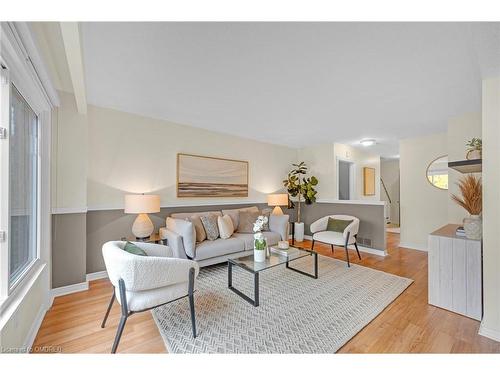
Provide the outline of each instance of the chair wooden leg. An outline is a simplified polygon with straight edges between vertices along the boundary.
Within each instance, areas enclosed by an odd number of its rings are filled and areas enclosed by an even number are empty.
[[[313,238],[312,243],[311,250],[314,250],[315,241]]]
[[[335,245],[331,244],[331,251],[333,255],[334,253],[334,246]]]
[[[194,287],[195,269],[191,268],[189,272],[189,278],[188,293],[190,308],[191,321],[192,325],[193,338],[197,338],[196,327],[195,311],[194,298]]]
[[[114,301],[115,299],[115,290],[113,286],[113,293],[107,309],[105,316],[101,325],[101,328],[104,328],[109,315],[111,309]]]
[[[127,319],[127,316],[123,315],[122,315],[117,331],[113,345],[111,353],[114,354],[115,354],[122,335]]]
[[[354,244],[354,245],[356,249],[359,260],[361,260],[361,258],[357,243],[356,241]]]

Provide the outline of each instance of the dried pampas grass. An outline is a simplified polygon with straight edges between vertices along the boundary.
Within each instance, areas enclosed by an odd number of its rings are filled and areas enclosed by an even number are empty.
[[[467,175],[459,180],[457,184],[459,188],[461,193],[461,197],[454,194],[452,194],[452,200],[465,209],[469,214],[474,215],[480,215],[482,211],[482,184],[481,179],[476,177],[473,175]]]

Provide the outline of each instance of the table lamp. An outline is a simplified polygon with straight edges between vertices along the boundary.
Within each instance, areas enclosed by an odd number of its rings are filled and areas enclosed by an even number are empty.
[[[288,194],[284,193],[279,193],[281,194],[270,194],[267,196],[267,200],[268,206],[274,206],[274,208],[272,212],[273,215],[283,215],[283,212],[280,206],[288,206]]]
[[[132,228],[132,232],[137,239],[146,239],[154,232],[154,226],[151,220],[147,214],[150,213],[156,213],[160,212],[160,197],[157,195],[147,195],[143,194],[141,195],[125,195],[125,213],[132,214],[138,214],[138,215],[133,224]]]

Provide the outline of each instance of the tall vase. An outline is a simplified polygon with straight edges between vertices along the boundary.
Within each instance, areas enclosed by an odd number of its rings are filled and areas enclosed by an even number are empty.
[[[465,234],[468,239],[479,240],[482,238],[482,221],[480,216],[478,215],[470,215],[470,217],[466,218],[463,219],[463,223]]]

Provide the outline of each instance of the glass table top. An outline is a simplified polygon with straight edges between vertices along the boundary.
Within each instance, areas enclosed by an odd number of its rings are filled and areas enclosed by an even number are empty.
[[[245,256],[228,260],[231,264],[237,265],[246,269],[252,272],[259,272],[297,259],[315,254],[310,250],[290,246],[288,250],[287,249],[288,256],[275,253],[271,252],[271,249],[269,249],[270,255],[266,257],[266,260],[262,262],[258,262],[254,261],[254,257],[252,253],[252,255]]]

